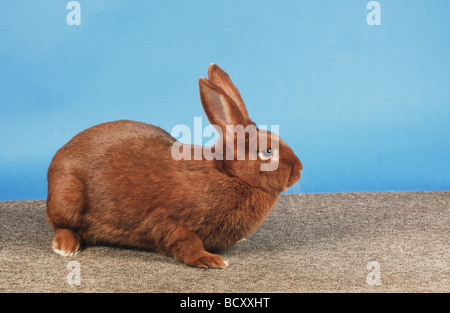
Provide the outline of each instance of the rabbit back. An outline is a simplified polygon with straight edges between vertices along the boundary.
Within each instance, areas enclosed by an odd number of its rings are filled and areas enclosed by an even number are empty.
[[[62,228],[77,229],[88,242],[109,242],[125,244],[123,239],[128,237],[129,228],[137,226],[155,205],[158,197],[171,187],[166,184],[174,179],[169,169],[174,163],[170,155],[170,150],[175,139],[159,127],[143,123],[130,121],[116,121],[97,125],[78,134],[56,153],[49,168],[48,177],[47,220],[55,229]]]

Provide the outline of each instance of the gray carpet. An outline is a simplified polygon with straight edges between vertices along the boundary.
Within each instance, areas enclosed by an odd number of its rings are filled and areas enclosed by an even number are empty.
[[[450,292],[450,191],[437,192],[315,194],[283,195],[273,211],[261,227],[246,240],[221,253],[231,265],[225,270],[205,270],[188,267],[172,258],[145,251],[103,246],[89,247],[80,254],[65,258],[55,254],[50,248],[52,231],[45,221],[45,201],[22,201],[0,202],[0,292],[238,292]],[[79,269],[66,266],[71,261],[76,261]]]

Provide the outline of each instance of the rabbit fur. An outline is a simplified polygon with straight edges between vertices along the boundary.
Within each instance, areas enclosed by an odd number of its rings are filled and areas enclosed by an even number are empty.
[[[278,141],[278,167],[272,171],[260,171],[260,165],[268,161],[263,159],[249,160],[247,150],[245,160],[228,159],[174,160],[171,154],[171,147],[177,142],[170,134],[158,127],[140,122],[122,120],[96,125],[78,134],[55,154],[48,171],[48,192],[46,217],[55,232],[52,247],[55,252],[65,256],[77,253],[87,245],[104,244],[141,248],[169,255],[190,266],[209,268],[224,268],[228,265],[221,256],[213,253],[225,249],[254,232],[272,210],[281,192],[296,183],[301,176],[302,164],[289,146],[276,135],[268,131],[264,131],[268,144],[260,144],[258,151],[269,148],[274,135]],[[227,74],[215,64],[210,64],[207,78],[200,78],[199,85],[201,101],[208,120],[222,132],[222,139],[211,150],[226,152],[225,139],[237,140],[227,129],[225,125],[256,125],[249,117],[247,110],[239,92]],[[183,146],[194,151],[202,146]],[[245,145],[247,149],[250,135],[246,134]],[[257,130],[256,136],[260,137],[263,130]],[[240,152],[235,142],[235,154]]]

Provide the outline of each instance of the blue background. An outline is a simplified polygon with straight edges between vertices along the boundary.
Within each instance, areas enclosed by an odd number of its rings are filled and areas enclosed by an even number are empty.
[[[55,152],[81,130],[102,122],[120,119],[132,119],[158,125],[169,131],[179,123],[192,127],[194,115],[203,117],[203,128],[208,124],[199,100],[197,79],[206,75],[209,63],[214,62],[226,70],[241,91],[251,117],[259,124],[280,125],[280,135],[298,154],[304,165],[303,178],[289,192],[409,191],[416,190],[450,190],[450,70],[449,65],[450,1],[385,1],[381,1],[381,26],[369,26],[366,21],[368,1],[235,0],[229,1],[186,0],[180,1],[81,1],[81,26],[69,26],[66,21],[68,1],[27,1],[9,0],[1,2],[0,21],[0,200],[31,199],[46,199],[46,171]]]

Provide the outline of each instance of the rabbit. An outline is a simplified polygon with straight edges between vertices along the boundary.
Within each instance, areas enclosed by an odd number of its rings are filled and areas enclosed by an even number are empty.
[[[250,160],[247,150],[245,161],[227,158],[174,160],[170,151],[177,142],[170,134],[159,127],[136,121],[120,120],[99,124],[79,133],[56,153],[48,169],[48,190],[46,220],[54,230],[54,238],[51,245],[54,252],[64,256],[76,254],[89,245],[103,244],[148,250],[174,257],[183,263],[193,267],[208,268],[225,268],[229,263],[216,253],[247,237],[259,227],[271,211],[282,191],[286,190],[300,179],[302,164],[291,148],[274,133],[263,131],[268,141],[258,145],[258,158]],[[236,136],[227,132],[227,125],[256,125],[249,117],[241,95],[226,72],[214,63],[208,67],[208,78],[199,78],[200,99],[208,119],[221,133],[221,139],[210,151],[226,153],[225,138],[236,145]],[[278,167],[272,171],[262,171],[260,165],[268,163],[275,155],[278,159]],[[245,148],[249,150],[249,134],[245,134]],[[278,147],[269,146],[275,137],[278,141]],[[202,146],[186,146],[192,148],[192,153]],[[257,137],[262,136],[263,130],[257,129]],[[242,152],[242,147],[237,147],[236,153]]]

